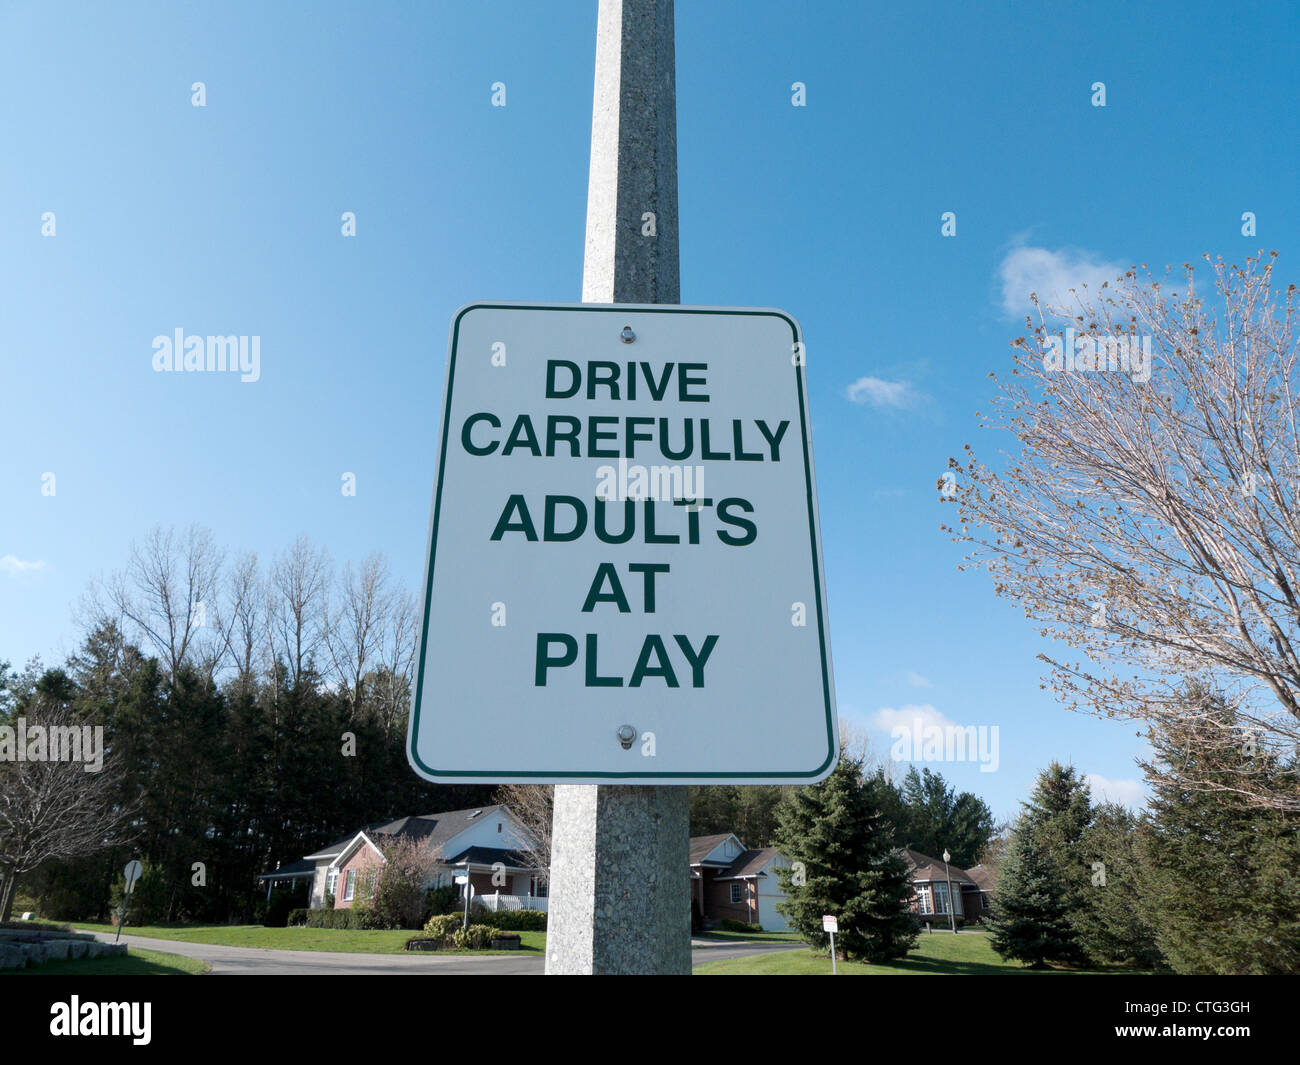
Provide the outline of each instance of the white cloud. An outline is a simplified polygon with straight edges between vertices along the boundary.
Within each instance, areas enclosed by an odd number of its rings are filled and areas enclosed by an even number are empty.
[[[877,710],[871,719],[873,726],[883,731],[890,732],[896,727],[906,728],[909,732],[923,733],[932,726],[941,729],[955,725],[931,704],[905,705],[898,709],[885,707]]]
[[[42,571],[45,567],[45,562],[40,560],[26,561],[10,554],[0,557],[0,571],[12,577],[27,573]]]
[[[1131,779],[1112,780],[1096,774],[1085,774],[1084,781],[1088,786],[1094,803],[1105,801],[1116,803],[1134,809],[1142,807],[1146,801],[1146,795],[1142,782]]]
[[[889,381],[875,377],[865,376],[846,387],[845,395],[851,402],[879,407],[905,408],[919,401],[923,398],[907,381]]]
[[[1019,317],[1031,309],[1030,294],[1035,292],[1043,304],[1074,304],[1070,291],[1087,283],[1089,295],[1095,295],[1104,281],[1114,284],[1127,267],[1076,249],[1051,250],[1046,248],[1023,245],[1012,249],[999,266],[1003,311],[1010,316]]]
[[[906,678],[912,686],[920,688],[930,688],[932,685],[929,679],[913,671],[905,671]]]

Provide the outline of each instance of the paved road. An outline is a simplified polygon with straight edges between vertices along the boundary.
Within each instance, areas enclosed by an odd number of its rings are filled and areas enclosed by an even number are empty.
[[[545,958],[537,954],[466,956],[427,954],[377,954],[261,949],[158,939],[124,934],[120,940],[135,948],[185,955],[208,962],[213,974],[307,975],[356,974],[396,975],[409,974],[474,975],[543,975]],[[715,942],[693,940],[692,945],[692,965],[791,948],[786,944]],[[111,934],[98,933],[97,938],[112,942]]]

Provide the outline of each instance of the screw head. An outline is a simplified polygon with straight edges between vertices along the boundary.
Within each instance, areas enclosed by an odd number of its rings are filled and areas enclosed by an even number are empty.
[[[624,725],[617,730],[617,737],[624,750],[630,749],[637,735],[636,731],[631,725]]]
[[[624,343],[629,344],[635,341],[636,336],[630,325],[625,325],[620,334],[620,338]]]

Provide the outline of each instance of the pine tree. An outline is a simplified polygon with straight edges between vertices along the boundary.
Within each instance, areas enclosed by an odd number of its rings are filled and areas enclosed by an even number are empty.
[[[1149,830],[1145,819],[1114,803],[1104,803],[1095,808],[1093,823],[1083,832],[1079,850],[1090,871],[1083,905],[1072,914],[1082,949],[1094,962],[1152,968],[1162,965],[1162,957],[1156,942],[1156,931],[1144,909],[1143,902],[1148,885],[1140,851],[1142,833]]]
[[[1222,698],[1191,691],[1212,721],[1209,728],[1192,716],[1181,726],[1151,737],[1156,757],[1142,766],[1153,793],[1151,831],[1142,838],[1142,849],[1149,867],[1149,884],[1144,896],[1148,917],[1157,930],[1157,942],[1174,970],[1181,973],[1237,974],[1293,973],[1300,970],[1300,884],[1294,872],[1300,865],[1300,819],[1296,814],[1247,804],[1237,791],[1244,783],[1300,798],[1295,766],[1283,766],[1275,757],[1254,749],[1245,730],[1236,746],[1224,740],[1238,719]],[[1223,790],[1206,790],[1206,783]]]
[[[895,801],[886,804],[886,812],[895,827],[895,835],[899,843],[931,856],[940,855],[946,848],[951,854],[951,863],[961,869],[974,865],[994,834],[993,814],[982,800],[970,792],[957,793],[942,775],[925,768],[918,771],[914,766],[909,768],[900,787],[891,787]]]
[[[846,953],[875,962],[904,956],[916,940],[916,922],[906,907],[910,892],[908,872],[895,843],[891,828],[879,812],[883,797],[876,779],[864,779],[862,762],[843,754],[835,770],[825,781],[789,792],[778,810],[776,844],[792,866],[777,871],[787,899],[777,905],[806,943],[825,950],[828,938],[822,930],[822,915],[835,915],[841,923],[836,945]]]
[[[1075,963],[1081,958],[1066,898],[1066,889],[1052,856],[1025,815],[1018,826],[999,873],[998,887],[989,917],[985,921],[993,949],[1003,958],[1021,961],[1033,968],[1044,968],[1048,962]]]
[[[991,942],[1003,957],[1016,958],[1039,968],[1048,961],[1075,965],[1086,960],[1075,927],[1079,911],[1087,904],[1088,867],[1083,864],[1080,842],[1093,817],[1087,787],[1074,769],[1053,762],[1039,775],[1035,790],[1026,804],[1008,855],[1001,869],[990,922]]]

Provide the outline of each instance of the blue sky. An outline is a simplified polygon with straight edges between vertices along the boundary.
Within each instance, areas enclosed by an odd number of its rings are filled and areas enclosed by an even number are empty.
[[[207,524],[221,544],[271,557],[305,531],[340,562],[380,550],[412,589],[421,579],[448,321],[456,307],[479,298],[575,301],[580,298],[595,29],[595,2],[497,3],[485,4],[0,4],[0,359],[5,383],[0,446],[0,658],[59,660],[76,642],[71,610],[90,577],[123,564],[130,544],[155,524]],[[676,17],[683,303],[785,308],[805,329],[837,691],[843,718],[874,731],[908,706],[959,724],[1000,727],[999,771],[948,762],[935,767],[1009,815],[1049,759],[1069,760],[1132,795],[1136,729],[1065,712],[1039,687],[1036,633],[980,572],[959,573],[934,481],[967,441],[992,454],[974,424],[1017,331],[1016,286],[1070,281],[1138,261],[1177,264],[1208,252],[1236,260],[1262,246],[1281,251],[1280,277],[1295,278],[1298,23],[1288,5],[679,3]],[[261,379],[153,373],[152,339],[180,327],[191,333],[261,336]],[[356,211],[357,237],[340,236],[341,212]],[[957,212],[957,236],[940,236],[942,212]],[[1240,235],[1246,210],[1258,216],[1258,238]],[[491,83],[506,83],[507,106],[491,107]],[[807,107],[791,106],[793,82],[807,84]],[[340,494],[342,472],[357,474],[356,497]],[[193,82],[206,83],[206,107],[190,106]],[[1093,82],[1106,83],[1106,107],[1091,106]],[[41,236],[44,213],[55,213],[56,236]],[[56,495],[41,494],[44,473],[56,473]]]

